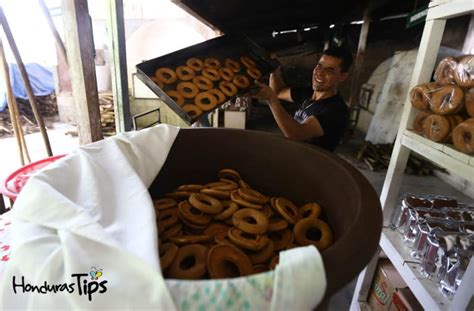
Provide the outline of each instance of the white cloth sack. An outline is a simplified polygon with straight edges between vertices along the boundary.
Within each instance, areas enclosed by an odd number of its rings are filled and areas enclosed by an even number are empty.
[[[323,263],[319,253],[313,246],[294,249],[280,253],[280,263],[275,271],[237,279],[192,281],[164,280],[161,274],[157,245],[157,232],[154,211],[148,188],[159,172],[179,131],[176,127],[161,125],[147,130],[122,134],[82,147],[34,175],[23,189],[12,211],[11,258],[1,276],[0,309],[122,309],[197,310],[262,309],[283,310],[294,309],[303,310],[312,308],[322,300],[326,285]]]

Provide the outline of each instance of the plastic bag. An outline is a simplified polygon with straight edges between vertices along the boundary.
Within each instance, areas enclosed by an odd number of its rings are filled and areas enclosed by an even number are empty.
[[[455,79],[454,77],[456,69],[458,64],[458,60],[456,58],[452,57],[447,57],[440,61],[438,65],[434,74],[434,78],[437,83],[441,85],[444,85],[455,84]]]
[[[474,87],[474,55],[467,55],[460,58],[455,69],[454,74],[454,79],[457,85],[464,88],[470,88]]]
[[[431,96],[435,90],[438,90],[442,87],[436,83],[423,83],[412,88],[410,92],[410,99],[412,106],[421,111],[430,111]]]
[[[452,137],[453,142],[454,146],[457,150],[467,154],[474,154],[474,118],[470,118],[461,123],[453,130]]]

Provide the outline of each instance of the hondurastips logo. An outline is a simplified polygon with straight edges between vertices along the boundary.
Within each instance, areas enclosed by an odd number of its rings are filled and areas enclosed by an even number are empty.
[[[98,281],[103,275],[103,270],[92,267],[90,273],[81,273],[71,274],[71,278],[74,281],[70,283],[55,284],[51,284],[45,281],[40,285],[38,284],[30,284],[25,281],[25,277],[18,278],[13,275],[12,282],[13,290],[15,294],[25,293],[48,294],[53,294],[62,292],[66,292],[73,295],[77,289],[78,296],[87,296],[89,301],[92,301],[92,295],[96,293],[102,294],[107,291],[106,284],[109,282],[105,280]]]

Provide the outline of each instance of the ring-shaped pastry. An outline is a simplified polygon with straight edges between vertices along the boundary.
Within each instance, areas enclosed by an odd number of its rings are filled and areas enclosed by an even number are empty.
[[[235,226],[242,231],[246,233],[259,235],[260,234],[265,234],[267,231],[269,222],[268,221],[264,214],[257,210],[249,208],[245,208],[235,212],[232,216],[233,222]]]
[[[306,218],[318,218],[321,213],[321,209],[320,205],[314,202],[309,202],[311,203],[307,203],[300,207],[299,212],[299,219]]]
[[[457,113],[463,107],[464,93],[460,87],[453,85],[447,85],[433,93],[430,103],[430,108],[434,113],[443,115]]]
[[[277,198],[275,202],[275,206],[278,213],[287,221],[291,224],[295,224],[298,218],[298,210],[294,203],[293,203],[287,199],[283,198]]]
[[[236,75],[233,79],[233,83],[238,87],[242,89],[245,88],[249,87],[250,83],[249,79],[246,76],[242,75]]]
[[[213,88],[211,89],[209,89],[208,92],[216,96],[218,100],[218,104],[221,104],[225,102],[226,98],[225,94],[221,91],[219,89]]]
[[[236,171],[232,169],[230,169],[226,168],[228,169],[223,169],[218,172],[218,175],[219,179],[223,179],[223,178],[232,180],[236,182],[237,182],[242,179],[241,178],[240,174]]]
[[[218,70],[213,68],[206,68],[202,71],[202,75],[212,81],[218,81],[222,78],[221,77]]]
[[[255,190],[251,189],[238,189],[238,194],[245,200],[254,203],[262,205],[267,203],[269,201],[269,197],[266,196]]]
[[[247,234],[235,227],[231,227],[228,232],[227,235],[230,241],[231,241],[240,247],[248,250],[257,251],[263,249],[268,242],[268,237],[264,235],[257,235]]]
[[[241,70],[241,66],[240,65],[237,61],[230,58],[226,58],[228,59],[225,59],[224,65],[232,70],[236,73],[240,71]]]
[[[235,93],[236,95],[238,90],[237,87],[231,82],[225,81],[221,81],[219,84],[219,88],[225,95],[230,97],[235,95]]]
[[[204,69],[204,65],[203,61],[197,58],[191,58],[186,61],[186,65],[196,71],[200,71]]]
[[[268,231],[271,232],[276,231],[280,231],[288,227],[288,223],[286,220],[279,218],[270,218],[269,221]]]
[[[199,87],[195,84],[191,82],[179,82],[177,86],[177,91],[181,93],[185,98],[194,98],[199,92]]]
[[[177,205],[177,201],[175,199],[171,198],[160,198],[162,199],[154,200],[153,202],[155,209],[159,210],[159,211],[163,210],[168,209]]]
[[[185,99],[183,95],[179,92],[175,90],[170,90],[165,93],[180,106],[184,105]]]
[[[182,108],[187,114],[194,118],[198,118],[203,112],[200,108],[192,104],[185,104],[187,105],[183,105]]]
[[[163,271],[165,270],[171,265],[176,256],[178,249],[178,247],[173,243],[164,243],[159,247],[160,263],[161,268]]]
[[[231,192],[231,200],[238,204],[239,205],[247,208],[260,209],[264,206],[262,205],[261,205],[249,202],[245,200],[238,194],[238,190],[235,190]]]
[[[218,105],[218,101],[217,97],[212,94],[208,92],[200,92],[195,98],[195,105],[197,106],[204,111],[208,111],[213,109]]]
[[[247,74],[254,79],[257,80],[261,78],[262,74],[257,68],[248,68],[247,70]]]
[[[176,72],[178,79],[180,79],[182,81],[187,81],[193,79],[195,75],[195,73],[194,69],[188,66],[180,66],[176,68]]]
[[[303,246],[308,245],[313,245],[321,251],[330,246],[333,242],[333,235],[331,230],[328,224],[323,221],[319,219],[311,218],[304,218],[297,222],[294,228],[294,235],[295,239],[299,244]],[[313,230],[320,231],[320,237],[312,237],[311,235]]]
[[[267,262],[271,259],[273,255],[275,250],[273,241],[269,239],[266,246],[261,250],[257,252],[249,252],[248,255],[253,265],[260,264]]]
[[[243,64],[248,68],[255,68],[256,66],[255,60],[254,62],[250,57],[246,56],[242,56],[240,59]]]
[[[169,240],[179,246],[187,245],[189,244],[193,244],[204,243],[209,241],[213,238],[212,237],[208,235],[180,235],[182,236],[171,237]]]
[[[189,198],[189,202],[196,208],[207,214],[210,214],[214,215],[218,214],[222,211],[224,207],[220,201],[214,198],[204,194],[200,193],[193,193]]]
[[[160,81],[166,84],[170,84],[174,83],[177,79],[177,75],[173,69],[166,67],[162,67],[164,68],[160,68],[155,71],[155,77]]]
[[[252,263],[247,255],[236,247],[228,244],[220,244],[211,248],[208,254],[207,263],[207,268],[211,278],[216,279],[239,277],[243,277],[253,273]]]
[[[183,279],[199,279],[203,277],[206,273],[207,269],[206,270],[207,262],[208,248],[202,245],[196,244],[186,245],[179,248],[175,258],[170,267],[168,273],[170,278]]]
[[[293,231],[287,228],[282,230],[278,231],[269,232],[268,236],[273,242],[275,251],[279,251],[285,249],[291,244],[293,243],[294,237]]]
[[[218,69],[221,65],[220,61],[218,59],[210,57],[211,58],[206,58],[204,62],[204,66],[208,68]]]
[[[224,205],[224,210],[220,213],[214,216],[214,219],[219,220],[225,220],[233,216],[234,213],[237,212],[239,207],[238,206],[236,203],[229,200],[224,200],[226,201],[222,201],[223,207]]]
[[[179,215],[182,220],[184,219],[189,222],[196,225],[201,226],[207,225],[211,222],[211,217],[204,213],[200,210],[191,205],[188,201],[183,201],[178,204]]]
[[[234,71],[231,69],[226,67],[222,67],[218,69],[218,72],[220,76],[223,79],[227,81],[232,81],[234,77]]]
[[[178,191],[196,192],[199,192],[200,190],[205,189],[205,187],[204,185],[194,184],[188,184],[186,185],[182,185],[177,188]]]
[[[200,191],[202,193],[218,199],[229,199],[230,197],[230,191],[225,191],[214,189],[209,189],[207,188]]]
[[[195,83],[198,87],[199,89],[204,90],[208,90],[212,88],[213,88],[213,84],[211,80],[208,78],[204,76],[197,76],[193,78],[193,83]]]

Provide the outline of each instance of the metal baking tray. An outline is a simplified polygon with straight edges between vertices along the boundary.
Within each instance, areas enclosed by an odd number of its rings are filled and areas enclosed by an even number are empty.
[[[278,67],[279,63],[275,59],[271,59],[266,51],[247,37],[235,35],[225,35],[174,52],[166,55],[142,62],[136,66],[138,78],[142,81],[179,116],[188,124],[194,123],[199,117],[193,117],[189,115],[171,98],[164,92],[170,89],[175,89],[177,83],[166,85],[162,89],[150,78],[158,68],[167,67],[174,69],[179,66],[185,65],[187,59],[194,57],[204,60],[206,58],[211,57],[219,59],[222,63],[227,58],[231,58],[239,60],[241,56],[251,56],[256,63],[263,76]],[[247,91],[253,86],[252,82],[248,88],[240,89],[237,94],[227,99],[226,102]],[[224,103],[217,105],[213,110],[224,104]],[[192,103],[192,100],[186,100],[186,103]],[[216,88],[218,83],[214,82]]]

